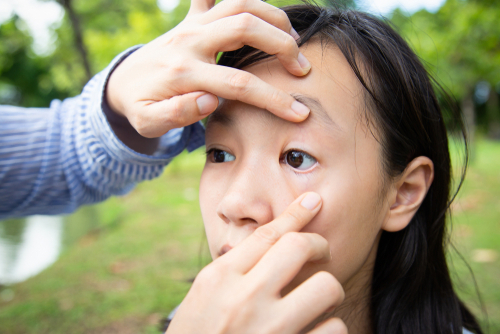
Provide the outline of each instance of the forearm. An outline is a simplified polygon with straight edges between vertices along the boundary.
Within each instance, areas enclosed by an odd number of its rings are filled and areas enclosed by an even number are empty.
[[[174,129],[161,138],[152,141],[146,140],[125,127],[117,126],[113,119],[107,118],[102,108],[105,83],[111,70],[119,60],[119,56],[107,69],[94,77],[86,86],[81,95],[62,101],[54,101],[48,109],[21,108],[6,106],[0,108],[0,219],[37,214],[57,214],[73,212],[80,205],[101,201],[112,195],[118,195],[126,193],[138,182],[151,179],[160,175],[164,167],[174,157],[185,149],[192,150],[203,144],[203,127],[198,123],[182,129]]]

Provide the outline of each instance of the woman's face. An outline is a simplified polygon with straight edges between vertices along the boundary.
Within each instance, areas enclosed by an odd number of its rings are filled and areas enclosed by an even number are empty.
[[[319,44],[313,43],[300,48],[312,65],[311,73],[302,78],[289,74],[275,58],[245,69],[261,79],[291,94],[312,109],[309,118],[301,123],[292,123],[281,119],[264,110],[236,101],[224,101],[208,122],[206,130],[206,148],[209,153],[200,184],[200,203],[211,255],[215,259],[245,239],[258,227],[271,221],[281,214],[293,200],[306,191],[316,191],[323,199],[322,210],[302,231],[321,234],[329,243],[333,260],[326,264],[308,263],[284,291],[289,291],[316,272],[322,270],[332,273],[344,286],[346,290],[370,280],[381,228],[389,213],[389,206],[384,197],[380,147],[367,124],[363,89],[340,51],[332,46],[323,50]]]

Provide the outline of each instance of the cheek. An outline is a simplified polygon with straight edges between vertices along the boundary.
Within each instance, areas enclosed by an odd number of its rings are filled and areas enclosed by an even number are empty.
[[[318,192],[323,197],[323,207],[317,216],[303,231],[317,233],[328,239],[332,256],[332,261],[326,265],[309,265],[307,276],[319,270],[325,270],[333,274],[341,283],[345,283],[357,273],[366,263],[372,252],[376,250],[378,237],[383,221],[383,209],[378,202],[379,188],[377,182],[362,182],[359,177],[338,171],[335,175],[323,178],[324,182],[312,186],[311,190]]]

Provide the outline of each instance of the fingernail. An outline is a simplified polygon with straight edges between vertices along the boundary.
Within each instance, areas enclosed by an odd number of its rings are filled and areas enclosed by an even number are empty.
[[[309,210],[312,210],[316,208],[320,202],[321,201],[321,197],[318,194],[314,193],[308,193],[302,200],[300,204],[304,207]]]
[[[300,52],[299,51],[298,60],[298,61],[301,67],[306,71],[308,71],[311,67],[311,65],[304,55]]]
[[[292,26],[290,33],[291,36],[297,41],[300,37],[299,35],[293,27]]]
[[[308,107],[301,103],[297,101],[294,101],[292,104],[291,109],[297,114],[301,116],[306,116],[310,113],[310,109]]]
[[[196,102],[198,106],[200,116],[201,115],[206,115],[214,111],[215,110],[214,103],[214,99],[213,95],[205,94],[197,98]]]

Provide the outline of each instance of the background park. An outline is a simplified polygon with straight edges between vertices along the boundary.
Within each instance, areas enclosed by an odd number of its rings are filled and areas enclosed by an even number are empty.
[[[204,150],[200,149],[188,155],[184,153],[170,164],[160,178],[140,185],[128,195],[84,208],[68,217],[37,218],[0,221],[0,333],[159,333],[159,323],[184,297],[198,271],[210,261],[198,204],[198,182],[204,162]],[[500,2],[493,0],[447,0],[431,7],[402,7],[383,12],[416,51],[432,75],[453,95],[455,107],[460,108],[467,121],[470,137],[470,159],[466,180],[451,209],[450,248],[449,257],[457,290],[481,321],[487,333],[500,333],[500,23]],[[0,11],[0,103],[32,107],[47,107],[51,100],[77,95],[91,76],[101,70],[120,52],[133,45],[144,44],[172,28],[184,17],[189,7],[189,1],[119,0],[0,0],[14,10],[10,12]],[[56,18],[44,37],[25,16],[19,4],[38,2],[55,7]],[[464,159],[460,142],[451,140],[457,187]],[[360,0],[348,4],[377,14],[376,7]],[[274,1],[278,6],[289,2]]]

